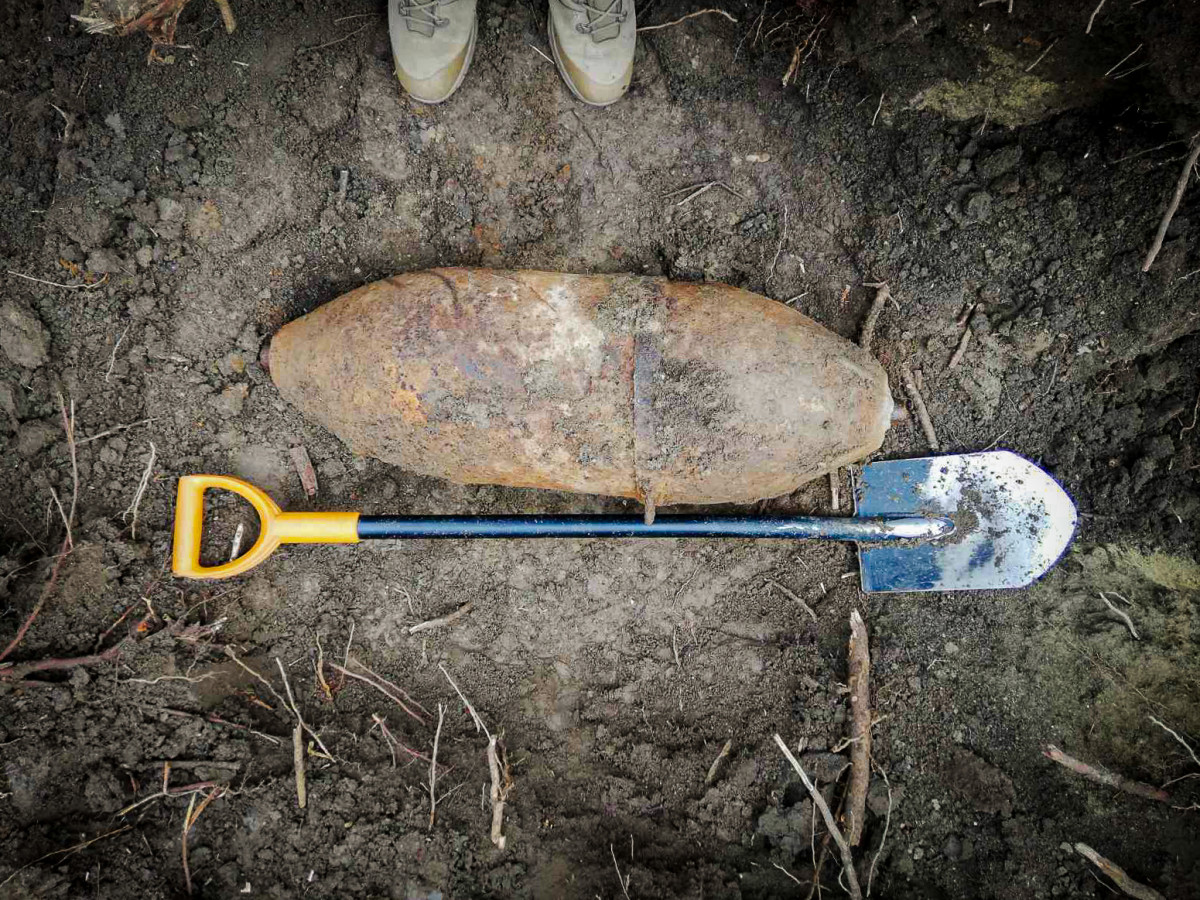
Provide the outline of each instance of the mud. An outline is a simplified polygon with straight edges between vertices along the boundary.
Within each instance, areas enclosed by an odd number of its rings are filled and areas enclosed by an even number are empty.
[[[394,87],[381,9],[266,2],[239,10],[239,31],[226,36],[211,5],[189,4],[165,64],[148,65],[143,39],[107,40],[80,33],[64,4],[3,6],[0,269],[70,288],[4,275],[0,312],[0,420],[8,475],[0,495],[0,638],[6,645],[41,594],[64,531],[50,488],[70,507],[72,468],[57,395],[75,400],[79,486],[71,552],[38,619],[8,660],[24,664],[120,649],[118,660],[0,679],[0,896],[185,896],[180,842],[188,799],[174,795],[116,815],[161,788],[163,760],[176,760],[171,786],[214,780],[230,790],[207,806],[188,836],[194,896],[623,896],[617,868],[631,898],[786,896],[811,877],[811,805],[771,738],[807,739],[805,762],[835,805],[844,792],[848,611],[860,608],[871,635],[875,762],[859,865],[877,897],[1110,896],[1070,844],[1082,840],[1172,899],[1200,893],[1195,813],[1099,788],[1041,757],[1044,744],[1159,786],[1197,771],[1183,747],[1147,718],[1153,715],[1195,746],[1200,735],[1196,518],[1200,513],[1197,185],[1191,185],[1151,273],[1138,271],[1197,123],[1193,3],[1108,4],[1084,36],[1095,3],[1017,3],[1002,4],[731,5],[737,25],[711,14],[641,37],[630,98],[603,112],[577,106],[544,59],[544,10],[518,4],[481,6],[476,63],[453,102],[432,109],[407,103]],[[861,595],[850,546],[749,541],[412,543],[284,550],[247,578],[210,588],[167,577],[174,478],[203,470],[239,475],[271,491],[284,507],[420,513],[616,511],[623,502],[596,496],[450,483],[358,455],[286,403],[256,360],[264,341],[284,324],[357,287],[405,271],[466,265],[718,281],[773,298],[852,340],[882,279],[897,299],[880,318],[874,353],[894,383],[903,364],[919,372],[930,414],[949,453],[1003,446],[1043,464],[1077,501],[1082,524],[1071,554],[1041,584],[1017,593]],[[449,705],[437,756],[450,770],[430,829],[427,763],[396,759],[373,714],[405,745],[428,754],[434,734],[366,684],[335,679],[353,629],[352,653],[433,711]],[[308,809],[296,808],[289,712],[221,651],[226,644],[282,691],[276,660],[335,760],[308,753]],[[503,852],[490,843],[485,746],[438,666],[450,672],[509,753],[513,776]],[[829,511],[824,480],[757,506],[769,513]],[[913,422],[890,429],[881,458],[926,452]],[[302,444],[315,464],[321,491],[308,500],[288,456]],[[408,628],[471,600],[473,611],[450,627],[410,635]],[[794,49],[821,37],[786,91],[779,86]],[[216,510],[223,542],[250,511],[230,502]],[[642,23],[666,22],[692,10],[670,4],[639,8]],[[1141,41],[1143,70],[1104,78]],[[947,370],[964,318],[974,334],[960,365]],[[1195,778],[1168,786],[1183,808],[1197,802]],[[155,459],[133,528],[132,502],[154,443]],[[728,184],[681,203],[678,189],[715,180]],[[714,785],[704,777],[728,738],[734,746]],[[767,581],[783,584],[814,609],[816,622]],[[1132,618],[1140,639],[1098,598],[1101,591]],[[838,893],[835,857],[828,859],[822,891]]]

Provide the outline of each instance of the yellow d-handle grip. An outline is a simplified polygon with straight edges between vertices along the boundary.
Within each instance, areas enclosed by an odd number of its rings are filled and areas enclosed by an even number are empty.
[[[342,512],[314,512],[286,513],[264,492],[243,480],[229,476],[201,474],[184,476],[179,479],[174,530],[173,571],[176,576],[198,579],[221,579],[244,573],[262,562],[282,543],[354,543],[359,541],[357,526],[359,514]],[[246,499],[257,511],[260,521],[259,536],[247,552],[230,562],[215,566],[200,566],[200,558],[204,511],[204,492],[211,488],[228,490]]]

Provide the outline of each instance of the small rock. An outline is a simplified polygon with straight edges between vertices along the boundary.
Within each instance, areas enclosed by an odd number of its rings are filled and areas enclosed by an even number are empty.
[[[969,195],[963,207],[964,214],[973,222],[985,223],[991,219],[993,199],[987,191],[976,191]]]
[[[28,458],[35,455],[55,440],[61,433],[59,428],[44,421],[33,421],[22,424],[18,430],[16,441],[17,452],[23,457]]]
[[[828,753],[805,753],[799,758],[804,769],[816,783],[831,783],[837,780],[838,776],[847,764],[847,759],[840,754]]]
[[[956,861],[960,859],[962,855],[962,843],[958,836],[952,834],[947,840],[942,850],[943,856],[952,861]]]
[[[949,656],[957,655],[960,651],[959,646],[953,642],[947,642],[944,646],[944,653]]]
[[[1047,151],[1039,157],[1037,165],[1038,174],[1042,181],[1051,184],[1059,182],[1065,175],[1066,167],[1059,155],[1053,151]]]
[[[1054,209],[1059,218],[1068,223],[1074,222],[1078,216],[1078,212],[1077,205],[1073,199],[1065,197],[1056,202]]]
[[[217,412],[226,417],[234,417],[241,414],[246,400],[249,394],[249,383],[241,382],[226,387],[217,398],[216,403]]]
[[[1007,174],[1015,169],[1020,160],[1022,153],[1020,145],[1009,145],[991,154],[978,164],[978,171],[984,177],[990,180]]]
[[[150,266],[153,261],[153,249],[149,246],[142,246],[136,252],[135,257],[138,265],[142,268],[146,268]]]
[[[971,170],[973,164],[970,158],[963,157],[959,159],[956,170],[958,175],[963,176],[967,175]]]
[[[114,133],[117,137],[123,140],[126,136],[125,128],[119,113],[115,111],[104,117],[104,122]]]
[[[159,219],[166,222],[181,222],[184,216],[184,207],[182,203],[171,198],[158,198],[156,202]]]
[[[88,255],[85,265],[87,270],[96,274],[118,274],[123,271],[119,257],[113,251],[106,249],[98,249]]]
[[[0,348],[16,364],[29,368],[38,368],[46,362],[48,357],[49,334],[38,318],[29,309],[12,301],[0,305]]]

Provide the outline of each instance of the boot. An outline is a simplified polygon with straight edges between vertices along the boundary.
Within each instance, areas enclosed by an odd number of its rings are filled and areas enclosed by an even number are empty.
[[[594,106],[606,106],[621,98],[628,88],[631,78],[636,39],[636,26],[634,0],[551,0],[548,21],[549,42],[560,73],[575,96],[584,102]]]
[[[443,102],[459,87],[470,65],[476,42],[476,0],[388,0],[389,30],[397,76],[404,90],[417,101],[433,104]]]

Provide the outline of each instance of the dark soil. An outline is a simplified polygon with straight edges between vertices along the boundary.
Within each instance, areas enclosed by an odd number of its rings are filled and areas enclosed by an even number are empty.
[[[1200,188],[1192,183],[1151,272],[1139,271],[1197,125],[1197,5],[1180,0],[1107,5],[1085,36],[1094,3],[907,3],[731,5],[738,25],[711,14],[642,37],[630,98],[602,112],[577,105],[544,58],[544,10],[535,4],[483,4],[476,61],[459,94],[435,109],[407,102],[394,82],[382,9],[269,1],[235,6],[241,27],[227,36],[212,5],[190,4],[165,63],[147,63],[147,41],[84,35],[67,4],[2,4],[0,78],[0,406],[7,478],[0,490],[0,642],[7,645],[42,593],[64,532],[51,489],[69,509],[74,479],[58,398],[75,403],[79,482],[72,548],[41,614],[0,671],[0,897],[178,897],[186,894],[180,844],[189,795],[151,800],[171,760],[170,785],[224,785],[187,837],[194,897],[768,897],[806,894],[813,868],[812,805],[771,738],[808,742],[804,762],[836,806],[844,791],[848,611],[860,608],[871,632],[875,762],[859,870],[876,897],[1112,897],[1106,880],[1070,848],[1083,841],[1171,899],[1200,895],[1200,840],[1196,762],[1150,715],[1200,744],[1200,332]],[[258,362],[259,347],[280,325],[366,281],[434,265],[521,267],[723,281],[785,301],[844,336],[855,337],[880,279],[900,304],[883,312],[874,348],[897,393],[901,365],[916,369],[947,452],[1006,447],[1044,465],[1073,496],[1083,517],[1073,551],[1034,589],[1002,593],[862,595],[849,545],[738,541],[425,542],[283,549],[251,575],[224,583],[182,582],[168,574],[175,478],[194,471],[234,473],[267,489],[284,507],[421,513],[631,510],[612,498],[448,484],[358,456],[284,403]],[[502,851],[489,840],[486,743],[439,668],[444,666],[507,749],[513,779]],[[290,711],[224,653],[226,646],[283,692],[282,664],[303,714],[334,758],[307,741],[308,806],[297,809]],[[1083,780],[1041,756],[1045,745],[1169,789],[1175,805],[1154,803]],[[421,724],[368,685],[335,676],[352,636],[351,652],[430,711]],[[373,714],[406,746],[428,755],[442,703],[437,818],[430,828],[427,763],[391,750]],[[762,504],[773,513],[828,511],[825,480]],[[880,456],[921,455],[928,448],[914,422],[891,430]],[[317,468],[319,495],[307,498],[288,453],[303,444]],[[218,548],[253,514],[228,501],[214,515]],[[474,610],[449,627],[409,635],[410,626],[470,602]],[[653,0],[638,12],[644,24],[673,20],[691,8]],[[713,179],[728,184],[681,204],[666,193]],[[100,662],[36,670],[28,664],[107,651]],[[790,87],[779,85],[797,46],[812,47]],[[823,893],[840,896],[836,853],[823,865]],[[961,365],[946,367],[965,326],[973,333]],[[816,623],[769,582],[783,584],[815,609]],[[710,787],[704,777],[727,739],[733,748]],[[152,451],[151,477],[134,519],[132,502]],[[1100,598],[1100,591],[1132,618],[1139,640]]]

